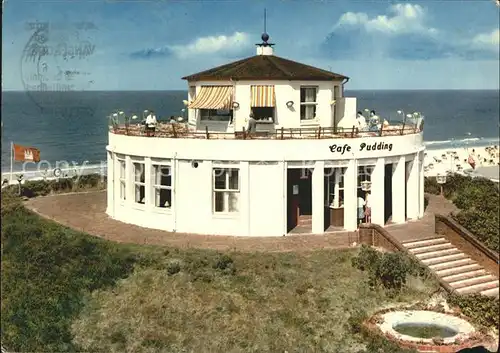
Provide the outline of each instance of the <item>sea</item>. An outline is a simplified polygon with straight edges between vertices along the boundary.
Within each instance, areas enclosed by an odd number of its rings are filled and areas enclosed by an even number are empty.
[[[108,126],[108,116],[114,112],[119,111],[140,116],[145,109],[154,110],[159,120],[170,120],[170,116],[182,116],[183,101],[187,96],[187,91],[105,91],[28,92],[24,91],[14,92],[2,92],[1,116],[2,120],[2,172],[10,172],[10,142],[40,149],[42,160],[47,161],[50,170],[59,162],[64,161],[71,166],[96,166],[105,163]],[[420,112],[425,116],[424,139],[428,149],[432,149],[483,146],[499,143],[500,94],[497,90],[363,90],[361,91],[346,91],[344,96],[357,97],[357,110],[372,109],[380,116],[392,121],[401,120],[396,111],[401,110],[406,113]],[[14,171],[20,171],[24,166],[20,163],[14,163]]]

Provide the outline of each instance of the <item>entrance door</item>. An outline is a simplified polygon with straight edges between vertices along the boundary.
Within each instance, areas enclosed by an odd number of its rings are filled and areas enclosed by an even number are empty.
[[[298,225],[298,218],[302,215],[312,215],[312,176],[309,170],[304,171],[300,169],[288,169],[287,174],[287,227],[288,231],[294,228]]]
[[[393,168],[393,164],[385,164],[384,187],[384,223],[387,223],[391,219],[392,215],[392,180]]]

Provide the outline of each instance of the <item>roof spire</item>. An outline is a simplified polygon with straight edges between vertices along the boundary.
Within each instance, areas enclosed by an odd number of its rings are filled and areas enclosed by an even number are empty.
[[[257,49],[257,55],[273,55],[273,51],[272,49],[273,43],[268,43],[269,37],[268,33],[267,32],[267,12],[265,8],[264,9],[264,31],[262,35],[261,34],[262,43],[256,44],[258,46]]]
[[[264,33],[267,33],[266,28],[266,8],[264,8]]]

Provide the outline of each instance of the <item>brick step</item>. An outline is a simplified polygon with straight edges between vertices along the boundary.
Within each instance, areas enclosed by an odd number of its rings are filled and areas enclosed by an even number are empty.
[[[498,278],[494,280],[481,283],[456,289],[456,292],[460,294],[464,294],[475,293],[490,289],[498,288],[499,287],[499,283]]]
[[[410,252],[416,255],[418,254],[432,251],[443,250],[454,248],[452,244],[450,243],[442,243],[444,244],[440,244],[427,246],[409,249]]]
[[[434,251],[415,254],[416,257],[421,260],[433,258],[441,256],[457,254],[462,253],[456,248],[449,248],[449,249]]]
[[[482,269],[482,267],[478,264],[472,261],[470,263],[458,266],[454,265],[447,267],[435,270],[434,270],[437,275],[441,277],[446,276],[448,276],[458,274],[463,274],[470,271]]]
[[[449,283],[450,286],[456,289],[465,287],[490,281],[496,279],[495,277],[489,274],[481,276],[479,276],[467,279],[450,282]]]
[[[486,270],[482,268],[480,269],[454,274],[441,277],[441,279],[447,282],[451,282],[468,279],[487,274]]]
[[[433,237],[435,238],[430,238],[422,240],[405,242],[401,243],[407,248],[410,249],[422,247],[439,244],[449,243],[445,238],[441,237]]]
[[[430,266],[445,263],[452,261],[467,259],[471,259],[468,256],[461,252],[457,252],[459,253],[449,255],[436,257],[425,259],[419,260],[424,264]]]
[[[444,262],[430,265],[427,266],[432,270],[437,271],[439,270],[450,269],[452,268],[475,263],[474,261],[469,258],[463,258],[465,259],[461,259]]]
[[[499,287],[495,287],[497,288],[493,288],[481,291],[480,294],[488,296],[497,297],[499,297]]]

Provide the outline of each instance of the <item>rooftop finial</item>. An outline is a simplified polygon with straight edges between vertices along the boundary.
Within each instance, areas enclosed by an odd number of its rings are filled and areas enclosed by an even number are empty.
[[[266,28],[266,7],[264,10],[264,33],[267,33]]]
[[[269,36],[267,32],[267,11],[268,10],[264,9],[264,31],[262,35],[261,36],[262,42],[263,43],[257,44],[257,55],[272,55],[272,46],[275,44],[269,43],[268,42],[270,37]]]
[[[269,35],[267,33],[267,22],[266,9],[264,9],[264,31],[261,37],[262,40],[264,45],[267,45],[267,43],[269,39]]]

